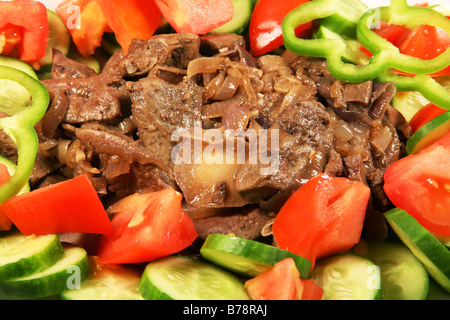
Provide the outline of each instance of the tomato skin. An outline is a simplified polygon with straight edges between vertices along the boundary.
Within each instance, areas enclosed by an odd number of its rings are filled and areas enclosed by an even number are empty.
[[[20,0],[16,0],[12,2],[6,1],[0,1],[0,34],[4,33],[9,34],[10,45],[15,46],[17,53],[17,58],[23,61],[31,64],[35,63],[44,57],[46,53],[46,48],[48,40],[49,30],[46,7],[38,1]],[[12,48],[8,47],[6,53],[12,54]],[[0,55],[3,50],[0,46]],[[20,32],[20,35],[15,33]],[[11,32],[11,27],[13,28]]]
[[[392,43],[399,49],[400,53],[425,60],[429,60],[435,58],[450,48],[450,36],[443,30],[437,27],[426,25],[420,25],[414,31],[404,26],[392,25],[382,21],[380,29],[374,29],[374,32]],[[432,76],[443,76],[450,75],[450,66],[436,73],[432,74]],[[361,46],[361,50],[369,56],[373,55],[368,50]],[[408,75],[407,73],[396,71],[401,74]]]
[[[321,300],[323,291],[313,280],[307,280],[301,279],[298,269],[296,268],[294,260],[291,258],[287,258],[277,263],[272,267],[264,271],[254,278],[247,280],[244,285],[249,297],[253,300]]]
[[[11,229],[12,225],[11,221],[9,220],[7,216],[0,212],[0,231],[8,231]],[[10,177],[9,171],[8,170],[6,166],[2,164],[0,164],[0,185],[7,181]]]
[[[449,48],[450,48],[450,36],[443,30],[434,26],[420,25],[411,37],[410,37],[398,46],[401,53],[426,60],[434,59]],[[450,66],[438,72],[433,74],[433,76],[441,76],[450,75]]]
[[[450,134],[447,134],[432,145],[417,154],[408,156],[393,163],[387,170],[385,174],[385,180],[384,191],[394,205],[406,211],[428,230],[440,235],[450,236],[450,192],[448,188],[450,184]]]
[[[249,26],[249,36],[252,53],[256,56],[264,54],[279,48],[283,45],[282,22],[286,14],[300,5],[309,1],[310,0],[286,0],[282,1],[276,0],[259,0],[255,6],[252,14]],[[311,22],[300,26],[296,30],[297,37],[301,37],[307,35],[312,29],[313,24]]]
[[[430,103],[419,110],[413,117],[410,122],[410,125],[413,133],[414,133],[424,125],[433,119],[447,111],[435,105]]]
[[[10,199],[0,206],[0,214],[5,214],[21,232],[26,235],[42,235],[67,232],[80,233],[107,234],[112,232],[112,226],[108,216],[98,196],[96,191],[87,177],[84,175],[78,177],[24,194]]]
[[[79,52],[84,56],[92,55],[101,44],[103,35],[108,26],[101,6],[97,0],[66,0],[59,4],[55,11],[60,17],[66,25]]]
[[[310,260],[314,266],[315,259],[346,251],[355,245],[360,239],[371,189],[361,182],[355,182],[346,178],[336,177],[331,177],[325,174],[319,174],[304,185],[289,198],[276,217],[272,227],[274,237],[279,247],[299,255]]]
[[[207,33],[231,20],[233,18],[234,10],[232,0],[155,0],[156,5],[158,6],[162,14],[173,28],[179,33],[184,32],[198,35]]]
[[[112,220],[114,230],[112,234],[104,237],[100,240],[98,255],[100,262],[104,264],[118,264],[146,262],[176,253],[190,246],[198,235],[191,220],[185,211],[181,210],[182,194],[169,188],[161,191],[145,194],[137,194],[127,197],[114,206],[117,212]]]
[[[126,1],[116,0],[98,0],[103,10],[107,23],[114,33],[125,54],[127,54],[129,46],[131,45],[132,39],[139,39],[146,40],[152,36],[156,30],[160,21],[161,13],[153,0],[130,0]]]

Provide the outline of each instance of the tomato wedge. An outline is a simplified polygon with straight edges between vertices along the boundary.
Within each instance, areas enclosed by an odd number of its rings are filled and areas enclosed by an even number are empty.
[[[8,231],[11,229],[12,225],[11,221],[8,218],[8,217],[0,212],[0,231]],[[2,164],[0,164],[0,185],[7,181],[10,177],[9,171],[8,170],[6,166]]]
[[[120,201],[111,208],[116,213],[112,221],[114,230],[112,234],[104,237],[100,241],[98,256],[101,263],[106,264],[117,264],[146,262],[176,253],[190,246],[198,235],[190,218],[181,208],[182,194],[169,188],[158,192],[132,195]]]
[[[232,0],[154,0],[163,15],[172,27],[179,33],[184,32],[198,35],[207,33],[231,20],[233,18],[234,10]]]
[[[399,48],[400,53],[425,60],[429,60],[438,56],[450,47],[450,36],[443,30],[437,27],[426,25],[419,25],[416,30],[412,30],[404,26],[388,24],[389,23],[382,21],[379,29],[374,29],[373,31]],[[445,76],[450,75],[450,66],[436,73],[432,74],[432,76]],[[370,56],[373,54],[363,47],[360,49],[366,54]],[[407,75],[408,74],[398,71],[398,73]]]
[[[133,39],[141,39],[145,40],[151,37],[154,33],[158,26],[160,21],[161,13],[153,0],[130,0],[126,1],[116,0],[98,0],[102,8],[108,24],[114,33],[125,54],[127,54],[130,45]]]
[[[413,31],[405,26],[399,25],[389,24],[385,21],[381,21],[379,28],[374,28],[373,31],[374,32],[381,37],[387,40],[393,44],[398,47],[402,43],[412,35]],[[367,56],[372,56],[371,52],[362,46],[361,45],[361,49]]]
[[[272,267],[264,271],[254,278],[247,280],[244,285],[249,297],[253,300],[321,300],[323,291],[313,280],[305,280],[300,278],[299,272],[292,258],[287,258],[277,263]]]
[[[287,250],[308,259],[314,264],[316,259],[326,256],[346,251],[355,245],[360,239],[371,189],[361,182],[356,182],[340,177],[331,177],[325,174],[319,174],[304,185],[289,198],[276,217],[272,227],[274,238],[281,249]]]
[[[310,0],[285,0],[281,1],[277,0],[259,0],[253,10],[249,26],[249,36],[252,53],[256,56],[264,54],[279,48],[283,45],[282,22],[287,13],[300,5],[309,1]],[[312,31],[313,24],[311,22],[299,26],[296,30],[296,35],[299,37],[304,37]]]
[[[45,56],[49,33],[49,29],[47,15],[46,7],[38,1],[18,0],[14,1],[0,1],[0,54],[8,54],[16,56],[21,60],[30,64],[36,63]]]
[[[0,215],[3,214],[8,217],[17,228],[25,235],[41,235],[70,232],[73,233],[82,233],[105,234],[112,232],[112,225],[106,212],[95,190],[87,176],[83,175],[69,180],[30,192],[10,199],[0,206]]]
[[[410,122],[410,125],[413,133],[414,133],[424,125],[433,119],[447,111],[435,105],[430,103],[425,106],[418,111],[413,117]]]
[[[450,134],[447,134],[430,146],[419,153],[414,155],[410,155],[393,163],[387,170],[385,174],[385,180],[384,191],[394,205],[406,211],[428,230],[440,235],[450,236],[450,150]]]
[[[59,4],[55,11],[59,15],[66,25],[78,50],[82,55],[87,56],[92,55],[101,44],[104,32],[109,28],[101,6],[96,0],[66,0]]]
[[[444,52],[450,47],[450,36],[443,30],[434,26],[424,25],[420,25],[414,33],[407,39],[398,45],[401,53],[426,60],[432,59]],[[432,75],[434,76],[441,76],[450,75],[450,66]]]

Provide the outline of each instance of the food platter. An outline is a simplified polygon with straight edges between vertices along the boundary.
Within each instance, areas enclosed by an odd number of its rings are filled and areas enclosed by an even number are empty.
[[[446,210],[449,131],[448,61],[414,46],[413,39],[450,31],[447,18],[435,10],[396,0],[395,9],[404,14],[437,18],[442,29],[410,20],[388,8],[389,1],[361,1],[362,12],[348,14],[332,0],[314,0],[286,14],[282,30],[285,43],[258,55],[250,34],[214,31],[207,34],[180,31],[185,27],[195,31],[197,26],[174,19],[161,4],[164,19],[151,23],[153,37],[137,39],[129,34],[140,31],[129,20],[125,23],[131,30],[118,28],[116,23],[127,16],[107,16],[115,11],[100,6],[97,0],[88,9],[103,13],[93,29],[100,38],[93,41],[82,27],[74,28],[65,12],[57,10],[60,1],[42,1],[50,11],[43,9],[52,23],[49,43],[57,47],[38,62],[13,51],[22,61],[0,56],[0,77],[20,96],[12,81],[27,90],[26,101],[10,110],[0,103],[0,130],[12,149],[18,148],[0,163],[5,181],[0,208],[0,241],[4,248],[21,246],[33,239],[23,258],[33,269],[0,257],[0,298],[34,299],[54,295],[67,300],[96,299],[97,287],[122,279],[125,283],[100,294],[113,299],[184,300],[188,291],[193,299],[335,300],[345,298],[357,300],[398,299],[448,300],[450,287],[448,214]],[[431,105],[441,110],[416,128],[417,115]],[[72,279],[76,286],[61,284],[69,264],[81,272]],[[285,275],[291,289],[273,284],[278,281],[277,271]],[[333,5],[333,12],[315,5],[320,1]],[[334,277],[334,270],[347,270],[350,276]],[[447,1],[429,1],[430,5],[447,4]],[[336,287],[348,286],[344,296]],[[445,57],[450,50],[436,48]],[[195,287],[193,279],[199,279],[200,288]],[[422,51],[422,58],[412,55]],[[416,201],[425,194],[425,201]]]

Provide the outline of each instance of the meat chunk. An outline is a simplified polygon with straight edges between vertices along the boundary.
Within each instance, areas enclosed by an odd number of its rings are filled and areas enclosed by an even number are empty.
[[[52,98],[52,103],[55,97],[63,97],[66,99],[62,99],[56,103],[67,103],[66,112],[65,116],[62,122],[70,124],[81,124],[94,121],[103,122],[112,122],[117,121],[121,118],[123,109],[129,105],[129,98],[128,93],[125,89],[125,82],[122,78],[105,74],[101,74],[96,76],[84,78],[64,79],[53,79],[43,81]]]

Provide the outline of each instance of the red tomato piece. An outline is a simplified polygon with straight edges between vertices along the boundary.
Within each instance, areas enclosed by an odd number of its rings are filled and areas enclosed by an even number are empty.
[[[15,51],[15,56],[23,61],[31,64],[35,63],[44,57],[46,53],[46,48],[48,40],[49,30],[46,7],[40,1],[19,0],[14,1],[0,1],[0,53],[11,54]],[[5,43],[2,44],[2,37]]]
[[[234,14],[234,10],[232,0],[155,0],[156,5],[158,6],[162,14],[173,28],[179,33],[184,32],[198,35],[207,33],[231,20]]]
[[[6,55],[10,56],[13,55],[13,51],[16,45],[20,42],[22,38],[21,37],[20,27],[12,25],[8,25],[10,26],[6,26],[1,30],[0,31],[0,52],[2,55]]]
[[[346,178],[336,177],[331,177],[325,174],[319,174],[304,185],[289,198],[276,217],[272,227],[274,237],[280,248],[292,252],[310,260],[314,266],[315,259],[346,251],[355,245],[360,239],[371,189],[361,182],[355,182]]]
[[[294,260],[291,258],[287,258],[277,263],[272,267],[264,271],[254,278],[247,280],[244,285],[249,297],[253,300],[321,300],[323,291],[320,287],[315,284],[313,280],[307,280],[301,279],[298,269],[296,268]]]
[[[101,238],[98,255],[100,263],[107,264],[117,264],[146,262],[176,253],[190,246],[198,235],[191,220],[185,211],[181,211],[182,194],[169,188],[161,191],[145,194],[135,194],[124,199],[115,205],[114,211],[117,212],[112,221],[114,230],[112,234]]]
[[[385,174],[385,180],[384,191],[394,205],[406,211],[428,230],[437,234],[450,236],[450,150],[450,134],[447,134],[432,145],[417,154],[408,156],[393,163],[387,170]]]
[[[249,26],[249,36],[252,53],[256,56],[264,54],[279,48],[283,45],[282,22],[287,13],[304,3],[308,2],[310,0],[286,0],[282,1],[276,0],[259,0],[253,10]],[[303,37],[309,34],[312,30],[313,24],[312,22],[299,26],[296,30],[297,37]]]
[[[87,56],[92,55],[96,49],[101,45],[103,35],[108,26],[108,25],[101,6],[96,0],[66,0],[58,5],[55,11],[59,15],[66,25],[78,50],[82,55]]]
[[[434,26],[424,25],[420,25],[411,37],[410,37],[398,45],[401,53],[426,60],[429,60],[435,58],[450,48],[450,36],[443,30]],[[433,74],[435,76],[450,75],[450,66],[443,70]]]
[[[126,1],[118,0],[98,0],[103,10],[107,23],[114,33],[125,54],[127,54],[130,45],[133,39],[140,39],[145,40],[151,37],[154,33],[158,26],[160,21],[161,13],[154,1],[144,0],[130,0]]]
[[[412,35],[413,31],[410,29],[404,26],[389,24],[385,21],[381,21],[379,28],[373,29],[373,33],[374,32],[381,37],[387,40],[396,46],[400,45],[405,40]],[[367,56],[372,56],[371,52],[362,46],[361,45],[361,49]]]
[[[419,110],[413,117],[410,122],[410,125],[413,133],[414,133],[424,125],[433,119],[447,111],[430,103]]]
[[[5,214],[21,232],[26,235],[40,235],[71,232],[76,233],[84,233],[107,234],[112,232],[112,224],[98,196],[96,191],[87,177],[83,174],[82,176],[30,192],[10,199],[0,206],[0,214]]]
[[[6,166],[2,164],[0,164],[0,185],[4,183],[5,182],[10,178],[10,175],[8,170]]]
[[[8,217],[0,212],[0,231],[8,231],[11,229],[12,225],[11,221],[8,218]],[[0,185],[10,178],[10,175],[8,170],[6,166],[2,164],[0,164]]]

